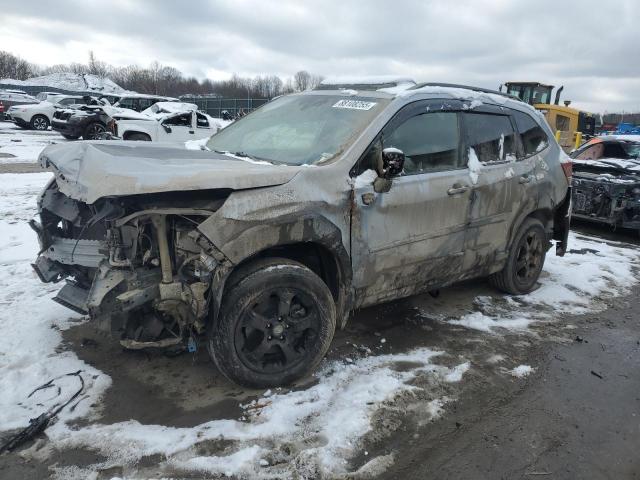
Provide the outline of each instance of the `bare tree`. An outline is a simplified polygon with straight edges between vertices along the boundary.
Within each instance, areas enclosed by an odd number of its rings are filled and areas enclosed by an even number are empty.
[[[311,74],[304,70],[296,72],[293,79],[295,91],[302,91],[306,90],[310,88],[311,80]]]
[[[20,80],[24,80],[32,76],[36,73],[37,68],[28,62],[6,51],[0,51],[0,78],[11,78]]]
[[[107,64],[96,59],[93,51],[89,51],[89,58],[87,68],[87,73],[95,75],[104,79],[107,75],[109,70]]]

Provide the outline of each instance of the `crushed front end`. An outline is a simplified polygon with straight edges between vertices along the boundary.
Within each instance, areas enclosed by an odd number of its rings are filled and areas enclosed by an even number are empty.
[[[617,174],[582,171],[574,171],[573,184],[573,208],[572,217],[607,224],[612,226],[633,229],[640,229],[640,176],[628,174]]]
[[[69,197],[59,190],[56,180],[52,180],[40,196],[38,202],[40,221],[30,222],[39,237],[40,251],[33,267],[43,283],[66,281],[54,299],[58,303],[101,322],[120,338],[121,343],[128,348],[161,347],[184,344],[204,330],[212,296],[211,289],[212,281],[224,268],[225,259],[196,228],[220,207],[228,194],[225,190],[178,192],[101,198],[91,205]]]

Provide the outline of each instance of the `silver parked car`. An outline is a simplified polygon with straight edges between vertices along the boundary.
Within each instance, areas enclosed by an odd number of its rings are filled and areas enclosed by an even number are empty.
[[[184,345],[193,350],[203,338],[215,363],[228,378],[245,385],[257,387],[287,384],[310,372],[328,351],[336,326],[344,326],[352,310],[435,289],[467,278],[486,277],[501,291],[521,295],[534,289],[548,250],[556,239],[556,253],[562,255],[567,247],[571,167],[543,118],[533,108],[507,95],[477,89],[428,84],[376,89],[363,80],[372,90],[325,89],[280,97],[217,133],[208,141],[206,151],[135,142],[86,142],[48,146],[39,159],[56,174],[39,199],[40,223],[32,222],[42,246],[34,267],[43,282],[67,281],[54,300],[76,311],[108,324],[128,349]]]

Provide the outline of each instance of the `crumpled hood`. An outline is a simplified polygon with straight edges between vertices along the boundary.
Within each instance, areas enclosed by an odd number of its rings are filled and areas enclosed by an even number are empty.
[[[170,144],[129,141],[84,141],[47,146],[40,155],[39,162],[44,168],[49,168],[54,172],[58,186],[61,192],[72,198],[90,204],[103,197],[134,195],[150,193],[224,188],[237,190],[284,184],[293,178],[303,167],[275,165],[232,157],[207,151],[193,150]]]

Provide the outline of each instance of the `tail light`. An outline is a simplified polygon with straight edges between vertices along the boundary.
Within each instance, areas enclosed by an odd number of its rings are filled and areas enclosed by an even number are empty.
[[[571,161],[567,160],[561,164],[562,166],[563,171],[569,183],[571,183],[572,171],[572,167],[573,163]]]

